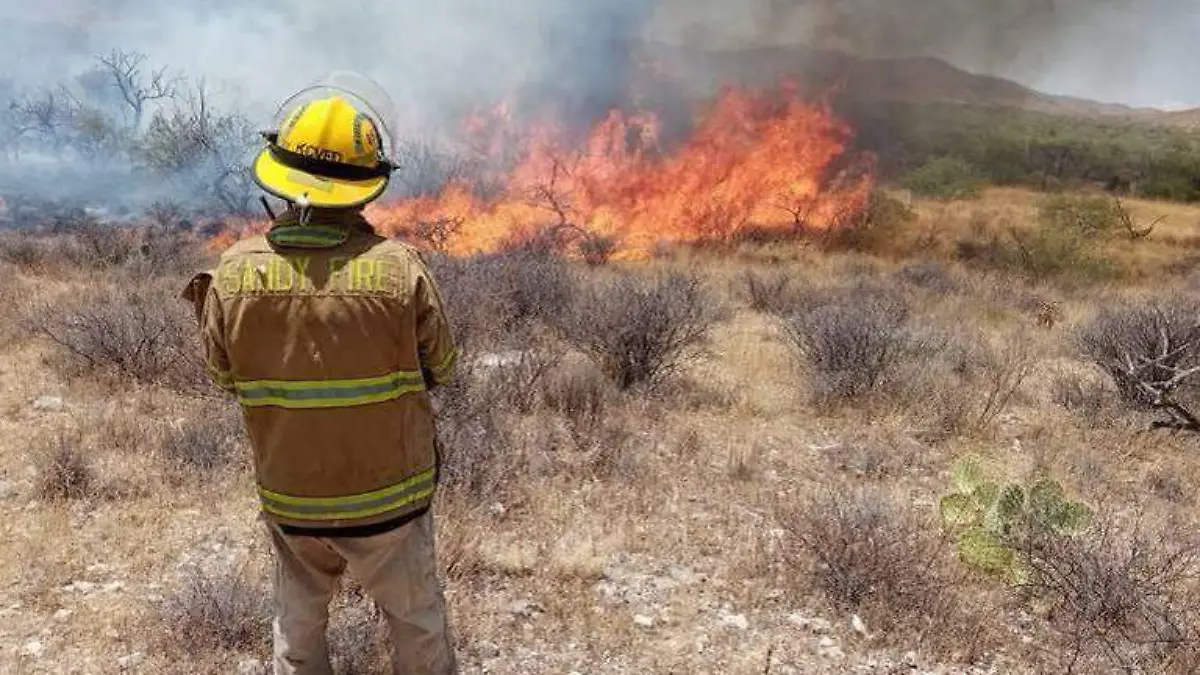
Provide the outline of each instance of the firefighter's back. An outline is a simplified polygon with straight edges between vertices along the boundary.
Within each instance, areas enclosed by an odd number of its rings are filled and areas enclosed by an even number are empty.
[[[305,226],[275,227],[268,234],[239,243],[225,253],[211,283],[220,309],[229,383],[244,411],[253,447],[264,512],[286,525],[326,527],[358,526],[393,519],[426,506],[435,482],[434,428],[423,369],[453,356],[422,353],[439,342],[422,333],[430,307],[440,310],[440,301],[420,257],[409,247],[374,234],[362,219],[326,224],[316,219]]]

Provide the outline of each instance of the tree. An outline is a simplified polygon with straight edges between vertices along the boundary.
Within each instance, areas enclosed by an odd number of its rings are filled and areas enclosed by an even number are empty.
[[[155,70],[143,71],[147,56],[138,52],[115,50],[96,59],[111,78],[111,82],[129,110],[128,118],[130,129],[140,129],[148,102],[173,99],[176,95],[178,79],[169,75],[166,67]]]

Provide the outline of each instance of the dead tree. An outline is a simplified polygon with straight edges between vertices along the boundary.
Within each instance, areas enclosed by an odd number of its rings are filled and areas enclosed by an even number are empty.
[[[140,129],[147,103],[158,100],[171,99],[176,95],[177,78],[168,75],[167,68],[143,72],[146,56],[140,53],[114,50],[107,55],[97,57],[98,61],[110,75],[114,86],[131,112],[131,128]]]
[[[1125,208],[1119,197],[1114,197],[1115,211],[1122,226],[1132,241],[1136,241],[1148,237],[1157,225],[1167,218],[1165,215],[1161,215],[1154,220],[1147,226],[1143,228],[1139,228],[1135,223],[1132,217]]]
[[[1130,349],[1120,348],[1107,365],[1110,372],[1119,376],[1125,386],[1135,388],[1145,402],[1152,408],[1165,412],[1170,419],[1156,421],[1152,427],[1200,432],[1200,419],[1176,398],[1178,390],[1200,373],[1200,366],[1195,365],[1194,355],[1200,350],[1200,321],[1175,336],[1167,329],[1166,321],[1159,324],[1158,338],[1150,354],[1139,354]]]

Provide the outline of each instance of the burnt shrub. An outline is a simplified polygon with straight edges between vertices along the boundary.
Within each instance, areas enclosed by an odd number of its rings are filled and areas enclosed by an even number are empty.
[[[864,396],[882,384],[890,370],[904,354],[908,335],[906,328],[909,312],[908,304],[902,297],[886,291],[867,288],[847,288],[822,291],[802,298],[780,316],[780,322],[787,341],[809,372],[813,396],[819,402],[830,403],[852,400]]]
[[[191,568],[185,574],[179,586],[164,599],[160,608],[160,615],[166,631],[162,637],[172,652],[192,655],[214,650],[265,652],[269,643],[271,611],[269,594],[261,584],[248,580],[243,573],[235,569],[200,570]]]
[[[241,415],[237,406],[231,403],[214,403],[200,406],[181,421],[169,427],[162,447],[163,456],[174,467],[203,474],[222,468],[234,462],[245,440],[245,434]]]
[[[98,287],[38,308],[28,316],[30,332],[54,344],[56,350],[52,363],[63,375],[110,374],[141,383],[159,383],[182,389],[201,388],[207,384],[200,360],[194,318],[177,298],[177,290],[169,284],[146,282],[135,285]]]
[[[38,471],[37,492],[42,499],[49,501],[60,501],[91,498],[97,494],[96,474],[90,459],[81,445],[82,441],[78,436],[60,435],[46,446],[34,453],[34,463]]]
[[[1153,396],[1140,383],[1170,380],[1174,372],[1200,366],[1200,302],[1186,297],[1178,296],[1137,301],[1125,301],[1100,311],[1076,333],[1076,341],[1083,356],[1106,372],[1113,380],[1123,401],[1135,407],[1145,407],[1153,404]],[[1130,376],[1127,363],[1137,366],[1140,377]],[[1185,381],[1186,389],[1195,390],[1194,384]]]
[[[563,327],[564,338],[594,359],[604,373],[621,389],[657,381],[698,356],[712,326],[722,315],[704,291],[698,278],[677,273],[651,278],[623,274],[611,279],[597,280],[582,290],[569,319]]]
[[[1024,542],[1021,552],[1029,569],[1029,580],[1021,590],[1048,606],[1049,625],[1059,636],[1056,655],[1068,671],[1089,672],[1112,669],[1117,672],[1193,672],[1200,663],[1200,605],[1196,599],[1196,583],[1200,576],[1200,544],[1194,534],[1167,527],[1151,532],[1101,522],[1074,537],[1048,536],[1034,537]]]

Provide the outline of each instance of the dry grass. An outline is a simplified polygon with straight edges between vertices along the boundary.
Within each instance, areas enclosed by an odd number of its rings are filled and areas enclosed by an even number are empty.
[[[1054,278],[1038,282],[957,259],[957,239],[1035,225],[1039,196],[991,189],[972,203],[914,203],[917,219],[889,229],[891,248],[831,253],[812,242],[749,244],[723,254],[681,249],[648,264],[566,265],[525,250],[471,262],[437,259],[433,265],[466,346],[460,378],[437,396],[446,486],[437,500],[439,550],[463,672],[752,673],[787,673],[901,672],[909,650],[923,672],[1063,672],[1077,635],[1086,672],[1121,672],[1122,662],[1152,673],[1190,668],[1190,642],[1148,647],[1152,615],[1189,629],[1190,575],[1169,573],[1200,518],[1189,486],[1200,482],[1199,439],[1184,433],[1153,432],[1118,404],[1113,379],[1082,359],[1072,337],[1120,292],[1195,294],[1179,241],[1199,237],[1200,210],[1179,207],[1144,241],[1102,240],[1096,250],[1125,270],[1107,287]],[[9,544],[0,551],[0,672],[121,672],[120,659],[141,653],[136,673],[229,673],[247,659],[265,659],[268,635],[262,599],[270,551],[253,502],[253,482],[236,412],[177,385],[173,376],[110,375],[111,368],[63,368],[61,347],[44,338],[0,344],[0,534]],[[1133,550],[1124,538],[1059,541],[1042,554],[1069,574],[1029,595],[969,574],[935,524],[936,500],[949,490],[952,462],[969,451],[1016,475],[1043,469],[1062,481],[1070,494],[1122,524],[1139,511],[1146,531],[1169,545]],[[656,386],[621,388],[600,359],[564,337],[571,309],[586,317],[590,294],[627,275],[649,278],[674,273],[694,275],[704,287],[703,306],[728,308],[706,329],[704,352],[682,362]],[[906,308],[899,348],[882,377],[859,398],[812,406],[813,364],[801,378],[792,347],[775,317],[780,310],[869,312],[867,289],[882,289]],[[101,304],[79,302],[89,288],[108,289],[117,313],[129,311],[128,288],[153,286],[130,261],[113,268],[68,274],[53,265],[0,268],[0,290],[15,273],[23,301],[52,309],[42,319],[99,313]],[[368,603],[348,590],[334,606],[331,643],[339,672],[381,672],[383,642]],[[187,330],[146,353],[150,366],[191,353],[189,314],[163,292],[147,296],[146,314]],[[46,393],[64,398],[65,411],[34,410],[30,403]],[[62,461],[31,451],[71,439]],[[137,342],[123,319],[113,329],[121,349]],[[809,320],[804,339],[832,330],[836,322]],[[1044,302],[1059,308],[1052,326],[1038,323]],[[1142,219],[1159,205],[1132,201],[1126,206]],[[850,625],[857,613],[868,635]]]

